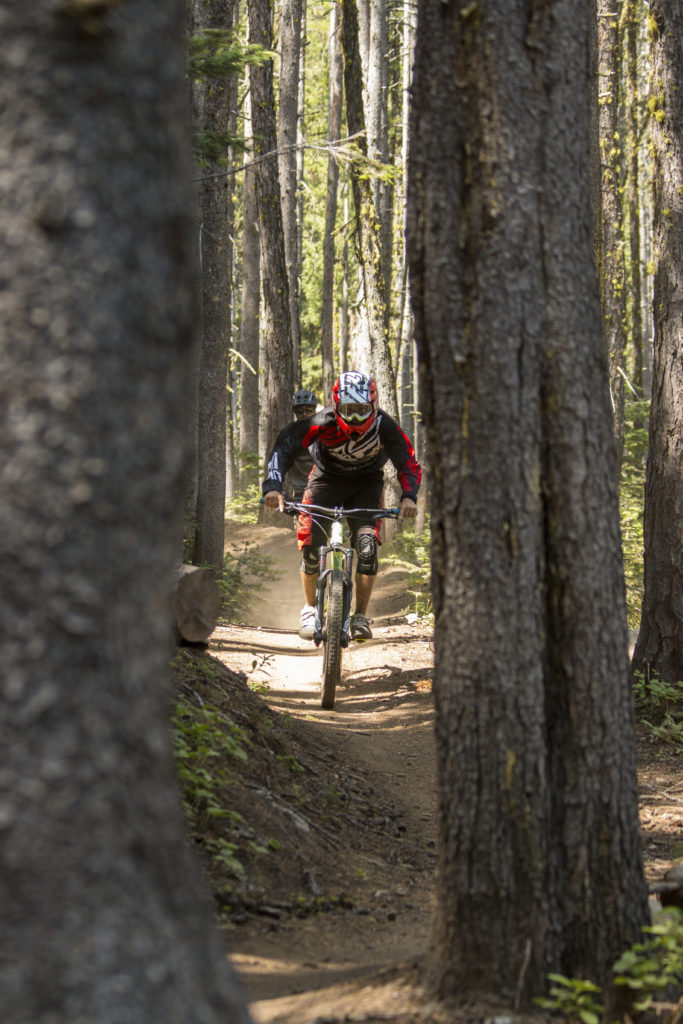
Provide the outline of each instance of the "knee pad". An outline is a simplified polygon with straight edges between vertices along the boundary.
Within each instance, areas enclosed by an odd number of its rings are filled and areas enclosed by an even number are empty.
[[[378,547],[377,540],[374,534],[366,533],[361,533],[356,536],[354,545],[357,555],[357,572],[362,575],[375,576],[378,571]]]
[[[309,575],[316,575],[319,570],[319,558],[311,545],[306,545],[301,548],[302,556],[301,568],[304,574]]]

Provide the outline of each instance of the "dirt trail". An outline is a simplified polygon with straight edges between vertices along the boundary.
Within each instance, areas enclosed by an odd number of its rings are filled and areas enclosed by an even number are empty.
[[[405,569],[381,567],[371,608],[374,639],[345,651],[341,686],[333,713],[319,707],[321,652],[296,635],[301,598],[294,531],[274,525],[255,529],[233,524],[226,533],[227,544],[239,550],[251,539],[283,575],[262,591],[241,625],[217,628],[211,639],[211,653],[262,690],[265,703],[296,725],[300,742],[318,767],[307,771],[308,807],[320,797],[320,817],[291,844],[291,854],[272,891],[301,890],[303,876],[313,897],[343,888],[344,897],[326,911],[298,916],[290,900],[227,925],[227,941],[257,1024],[333,1024],[350,1021],[426,1024],[442,1021],[441,1010],[430,1002],[420,988],[417,966],[428,948],[434,893],[435,839],[435,770],[431,681],[433,651],[430,634],[405,617],[413,609]],[[683,759],[679,750],[665,751],[641,730],[639,741],[639,774],[646,874],[651,881],[660,877],[683,852]],[[346,802],[333,830],[326,828],[325,810],[337,798]],[[496,1007],[480,1012],[471,1009],[457,1020],[487,1020],[496,1015]],[[291,831],[304,826],[293,814]]]
[[[403,1012],[415,995],[408,966],[421,957],[427,948],[432,905],[435,850],[435,790],[431,684],[432,646],[430,634],[405,620],[413,599],[407,591],[405,570],[382,567],[371,606],[374,640],[350,646],[344,654],[342,677],[334,711],[324,711],[318,706],[322,652],[296,634],[301,597],[296,546],[293,530],[266,526],[255,532],[259,551],[271,557],[282,576],[258,594],[258,600],[239,626],[218,628],[212,638],[212,651],[232,669],[246,672],[251,686],[269,687],[262,697],[273,710],[318,726],[314,736],[361,780],[363,790],[377,795],[357,827],[338,839],[324,861],[309,864],[312,892],[325,891],[328,879],[344,867],[348,908],[300,917],[289,915],[245,922],[229,929],[228,942],[246,990],[256,1022],[329,1020],[383,1013],[393,1007]],[[226,530],[226,543],[239,551],[254,532],[239,525]],[[375,810],[380,814],[375,826],[371,820]]]

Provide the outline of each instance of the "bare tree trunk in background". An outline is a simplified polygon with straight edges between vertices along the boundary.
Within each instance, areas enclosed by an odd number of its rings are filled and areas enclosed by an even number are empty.
[[[2,5],[0,116],[2,130],[0,248],[3,288],[3,324],[0,345],[0,544],[4,578],[0,596],[0,662],[5,696],[0,709],[0,798],[2,802],[0,969],[3,1018],[13,1024],[51,1024],[55,1021],[246,1024],[250,1021],[198,882],[198,870],[186,844],[169,734],[170,586],[178,552],[190,365],[196,325],[191,210],[184,3],[138,0],[132,5],[56,8],[50,0],[8,0]]]
[[[349,328],[349,275],[350,271],[349,262],[349,243],[348,239],[350,218],[349,203],[349,184],[347,180],[343,191],[344,209],[344,236],[342,250],[342,300],[339,315],[339,373],[351,368],[349,362],[350,333]]]
[[[279,0],[279,28],[278,150],[279,173],[282,204],[282,219],[285,256],[289,289],[289,303],[294,381],[298,381],[300,360],[299,287],[300,275],[297,218],[299,188],[297,175],[298,167],[298,150],[297,152],[303,0]]]
[[[389,143],[388,58],[389,43],[388,24],[388,0],[370,0],[370,30],[367,81],[367,144],[369,158],[385,165],[389,164]],[[384,283],[384,293],[388,301],[391,294],[392,268],[392,191],[389,181],[383,176],[373,175],[371,181],[381,258],[381,271]]]
[[[625,41],[623,59],[626,65],[625,88],[627,154],[628,168],[626,198],[628,217],[629,262],[627,279],[629,285],[628,308],[633,351],[633,386],[641,395],[643,386],[643,310],[641,276],[641,247],[639,150],[640,138],[638,63],[639,7],[637,0],[623,0],[622,16],[623,36]]]
[[[333,385],[336,375],[334,353],[335,273],[335,231],[337,211],[337,197],[339,170],[336,156],[331,150],[328,156],[325,224],[325,235],[323,245],[323,272],[321,322],[322,365],[324,405],[330,400]],[[330,74],[328,116],[328,140],[332,145],[340,139],[342,122],[343,66],[339,29],[340,11],[338,0],[333,0],[330,8],[329,55]]]
[[[296,250],[297,308],[299,349],[295,356],[294,363],[295,385],[301,382],[302,345],[300,320],[302,291],[301,281],[303,262],[304,198],[305,133],[306,89],[307,27],[307,7],[305,1],[302,6],[301,41],[299,57],[298,104],[296,139],[297,143],[296,158],[297,196],[297,213]]]
[[[372,365],[368,368],[377,381],[382,407],[398,421],[396,389],[387,336],[387,306],[375,209],[371,187],[363,168],[352,164],[350,170],[354,203],[359,259],[362,268],[370,342]],[[361,65],[358,44],[358,25],[355,0],[342,0],[342,42],[344,57],[344,80],[346,99],[348,134],[356,137],[356,143],[363,157],[367,156],[362,95]]]
[[[199,368],[199,388],[197,446],[197,505],[192,559],[195,564],[209,565],[219,573],[223,568],[226,462],[228,350],[230,343],[231,311],[231,270],[232,176],[215,175],[220,168],[217,162],[209,162],[199,186],[199,231],[201,287],[201,342]],[[195,131],[228,133],[237,94],[233,76],[201,80],[193,83],[193,106]],[[192,32],[197,33],[205,29],[231,30],[235,21],[233,0],[194,0]]]
[[[369,74],[370,46],[371,18],[371,0],[358,0],[357,4],[358,36],[358,47],[361,64],[361,69],[363,105],[367,105],[367,85]]]
[[[654,251],[655,255],[654,300],[655,343],[644,512],[644,593],[640,631],[633,658],[633,668],[644,672],[648,679],[654,672],[670,684],[683,680],[683,538],[681,532],[683,501],[683,364],[681,360],[681,328],[683,304],[683,109],[680,98],[683,79],[683,8],[678,0],[652,0],[649,10],[654,108],[652,124],[654,151]]]
[[[256,156],[266,156],[255,165],[260,224],[261,278],[263,293],[262,321],[268,358],[265,366],[266,376],[265,382],[267,401],[265,435],[261,440],[268,452],[278,433],[291,419],[290,399],[294,388],[294,373],[290,323],[288,279],[283,237],[282,212],[278,170],[272,60],[260,66],[250,68],[253,128]],[[269,0],[250,0],[248,7],[250,41],[272,50],[272,24]]]
[[[592,44],[596,14],[594,0],[530,6],[521,0],[489,0],[467,10],[435,0],[419,0],[412,115],[408,240],[415,319],[424,386],[423,407],[429,440],[436,654],[435,681],[440,833],[431,980],[439,994],[492,993],[519,1008],[547,990],[548,972],[605,983],[616,956],[637,939],[649,916],[641,855],[615,454],[590,205],[594,157],[589,122],[593,93]]]
[[[401,255],[397,277],[399,285],[396,292],[396,309],[398,317],[397,348],[397,387],[401,424],[412,439],[417,451],[417,395],[415,387],[415,358],[414,329],[408,282],[408,266],[406,249],[404,244],[400,249]],[[406,198],[408,191],[408,170],[410,91],[415,42],[415,10],[412,0],[404,0],[403,7],[401,55],[401,92],[402,96],[401,135],[401,160],[403,172],[400,188],[396,189],[395,201],[396,219],[402,223],[402,229],[405,235]]]
[[[625,265],[623,244],[622,213],[623,159],[620,125],[621,104],[620,89],[620,50],[619,29],[621,0],[598,0],[599,116],[601,183],[600,231],[598,237],[598,269],[603,315],[603,327],[609,358],[610,389],[618,465],[621,464],[624,436],[624,406],[626,346],[626,327]]]
[[[243,196],[242,265],[242,312],[240,342],[241,367],[240,386],[240,449],[241,467],[240,482],[243,489],[260,479],[259,438],[259,334],[260,299],[260,253],[257,198],[256,193],[256,169],[248,165],[244,173]],[[248,93],[245,102],[245,135],[247,140],[251,140],[251,97]],[[253,156],[253,141],[247,141],[247,165]]]

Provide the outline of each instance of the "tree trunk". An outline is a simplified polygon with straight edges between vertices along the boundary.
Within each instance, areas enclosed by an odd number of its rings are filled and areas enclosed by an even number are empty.
[[[327,404],[331,399],[333,383],[336,375],[334,353],[335,267],[335,231],[337,211],[337,196],[339,173],[337,158],[331,150],[328,156],[325,225],[325,235],[323,245],[323,272],[321,322],[321,339],[323,382],[323,404]],[[333,0],[330,10],[329,61],[330,71],[328,119],[328,141],[332,146],[340,140],[342,119],[343,66],[339,33],[339,20],[340,10],[338,0]]]
[[[226,480],[227,386],[231,315],[231,266],[232,176],[215,175],[220,169],[218,159],[214,162],[205,160],[206,167],[199,185],[199,241],[201,284],[201,346],[200,350],[197,449],[197,499],[193,556],[193,562],[210,566],[217,572],[222,572]],[[230,126],[236,91],[233,77],[222,76],[193,82],[194,127],[199,132],[227,133]],[[204,29],[232,30],[234,20],[233,0],[194,0],[192,31],[196,33]],[[220,155],[225,160],[227,151]]]
[[[640,144],[638,63],[639,6],[636,0],[624,0],[622,19],[625,39],[626,89],[626,124],[628,167],[626,204],[627,210],[629,257],[627,278],[629,285],[629,321],[633,352],[633,386],[642,395],[644,354],[643,337],[643,310],[641,276],[641,247],[639,148]]]
[[[430,462],[436,655],[434,680],[440,801],[439,859],[431,976],[438,993],[492,992],[521,1007],[546,990],[548,971],[604,982],[617,955],[638,938],[648,912],[642,872],[614,444],[593,246],[590,121],[593,0],[543,6],[497,0],[466,8],[423,0],[419,4],[411,142],[408,243]]]
[[[644,593],[640,631],[633,658],[633,667],[649,676],[654,672],[671,684],[683,680],[683,542],[680,525],[683,518],[683,365],[680,352],[683,303],[683,110],[679,96],[683,79],[683,8],[678,0],[652,0],[649,13],[652,51],[654,175],[654,250],[655,254],[654,299],[655,342],[644,514]]]
[[[598,269],[601,292],[604,331],[609,359],[609,373],[618,466],[621,464],[624,434],[624,382],[626,339],[625,325],[626,309],[624,289],[625,281],[625,265],[623,247],[622,214],[623,162],[620,126],[620,79],[619,0],[598,0],[599,112],[601,187],[600,230],[598,240]]]
[[[0,46],[1,203],[0,242],[4,302],[0,368],[0,474],[0,544],[4,578],[0,598],[0,658],[5,698],[0,709],[0,801],[2,805],[0,961],[3,1018],[16,1024],[51,1024],[55,1021],[162,1024],[249,1022],[185,840],[169,735],[169,583],[177,559],[188,407],[187,394],[196,314],[191,266],[194,250],[190,219],[184,5],[180,2],[57,6],[50,0],[8,0],[3,6]]]
[[[256,172],[254,167],[248,165],[244,173],[243,196],[242,265],[242,312],[240,336],[241,371],[240,394],[240,451],[241,469],[240,480],[243,488],[261,479],[259,452],[259,371],[260,257],[258,211],[256,192]],[[248,94],[245,100],[245,124],[250,125],[251,98]],[[247,164],[251,150],[251,128],[244,129],[247,137]]]
[[[370,29],[367,86],[368,103],[367,108],[368,154],[371,159],[385,165],[389,164],[389,101],[388,97],[389,61],[388,5],[386,0],[370,0]],[[384,175],[372,175],[371,184],[377,220],[377,228],[381,259],[381,270],[387,303],[391,294],[392,264],[392,192],[389,181]]]
[[[299,189],[297,171],[298,105],[300,85],[300,61],[303,5],[302,0],[279,0],[279,54],[278,157],[282,204],[282,218],[285,256],[289,289],[289,304],[294,371],[294,381],[298,380],[298,368],[300,361],[299,294],[299,276],[297,210]]]
[[[261,158],[255,165],[260,226],[261,276],[263,295],[262,327],[268,356],[265,381],[267,398],[265,435],[261,440],[269,452],[278,433],[291,419],[290,399],[294,388],[294,379],[289,304],[289,292],[283,234],[281,198],[278,171],[272,61],[266,61],[263,65],[250,67],[253,130],[256,156]],[[248,5],[250,41],[272,50],[272,24],[269,0],[253,0]]]
[[[370,369],[377,381],[382,407],[394,418],[398,420],[398,409],[395,383],[387,337],[387,308],[376,214],[370,183],[362,163],[367,154],[362,96],[361,64],[358,46],[358,24],[355,0],[342,0],[342,41],[344,56],[344,80],[346,95],[348,134],[355,136],[361,154],[361,165],[352,164],[350,168],[355,214],[359,261],[362,267],[372,362]]]

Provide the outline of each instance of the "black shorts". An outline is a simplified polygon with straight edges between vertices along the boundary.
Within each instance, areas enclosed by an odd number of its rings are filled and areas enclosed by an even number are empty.
[[[309,477],[302,503],[331,507],[379,509],[383,508],[383,496],[384,476],[381,470],[368,474],[343,476],[326,473],[315,465]],[[326,542],[329,529],[329,521],[322,520],[323,525],[314,522],[311,516],[302,512],[298,518],[298,543],[299,549],[309,545],[316,549]],[[369,516],[347,516],[352,545],[359,527],[367,525],[372,526],[378,541],[382,520],[374,520]]]

